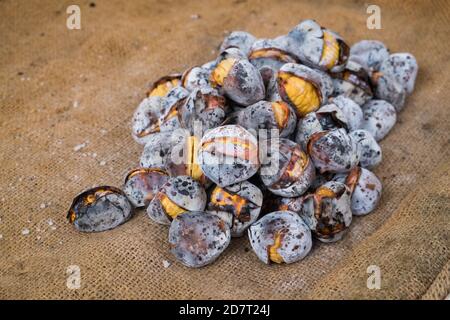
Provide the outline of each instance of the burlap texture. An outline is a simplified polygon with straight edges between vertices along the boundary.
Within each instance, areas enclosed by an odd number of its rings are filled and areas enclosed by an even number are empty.
[[[2,172],[0,183],[0,298],[56,298],[60,299],[120,298],[206,298],[244,299],[355,298],[423,298],[442,299],[449,294],[450,284],[449,163],[450,131],[448,112],[450,69],[449,58],[450,6],[448,1],[376,1],[381,8],[382,30],[366,29],[366,1],[233,1],[108,1],[76,1],[81,7],[81,30],[67,30],[66,25],[66,8],[74,1],[20,1],[0,0],[0,111],[0,152]],[[384,184],[382,201],[378,209],[367,217],[355,218],[348,235],[340,242],[328,245],[315,243],[312,252],[304,261],[290,265],[264,266],[251,251],[247,238],[235,239],[216,263],[201,269],[188,269],[175,262],[167,249],[167,227],[155,225],[141,211],[128,223],[112,231],[95,234],[82,234],[66,223],[65,216],[72,199],[78,192],[92,185],[105,184],[120,186],[127,171],[137,165],[142,148],[131,139],[130,119],[149,82],[163,75],[211,60],[217,53],[216,49],[227,31],[242,29],[261,37],[271,37],[285,33],[303,18],[312,18],[340,33],[351,43],[361,39],[378,39],[384,41],[393,52],[411,52],[417,57],[420,68],[415,91],[388,137],[382,141],[383,162],[375,171]],[[81,289],[69,290],[66,285],[66,270],[69,265],[78,265],[81,270]],[[380,290],[369,290],[366,286],[368,265],[380,266],[382,281]],[[169,268],[163,268],[163,259],[173,262]],[[75,152],[74,147],[85,142],[87,146]],[[28,235],[21,234],[25,227],[30,231]]]

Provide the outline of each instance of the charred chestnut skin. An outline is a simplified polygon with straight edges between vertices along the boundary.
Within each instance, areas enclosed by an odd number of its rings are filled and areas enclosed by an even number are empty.
[[[124,193],[118,188],[110,186],[99,186],[86,190],[75,197],[69,210],[67,215],[67,219],[78,231],[85,232],[100,232],[115,228],[127,221],[133,216],[133,209],[131,204]]]
[[[263,194],[259,188],[247,181],[244,181],[239,183],[225,187],[216,186],[211,192],[209,202],[206,211],[209,213],[214,214],[222,218],[231,227],[231,237],[240,237],[251,224],[255,222],[259,215],[263,201]]]
[[[351,200],[351,192],[345,184],[339,182],[331,181],[317,188],[314,193],[304,196],[301,216],[312,231],[316,238],[323,242],[334,242],[340,240],[345,233],[352,221]]]
[[[202,267],[211,263],[218,258],[221,253],[226,249],[230,242],[231,236],[229,226],[221,219],[217,216],[204,212],[190,212],[177,216],[172,222],[169,231],[169,238],[170,250],[177,260],[187,267],[196,268]]]
[[[169,178],[168,173],[160,169],[154,168],[137,168],[130,171],[126,176],[123,190],[126,195],[134,207],[138,208],[147,206],[162,185],[166,183]]]

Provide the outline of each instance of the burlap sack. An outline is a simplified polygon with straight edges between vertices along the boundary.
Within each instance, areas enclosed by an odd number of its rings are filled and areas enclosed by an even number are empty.
[[[68,30],[66,9],[73,1],[7,1],[0,1],[0,76],[1,90],[0,149],[2,173],[0,184],[0,298],[60,298],[64,299],[117,298],[188,298],[262,299],[339,298],[445,298],[450,290],[449,157],[449,61],[450,7],[448,1],[377,1],[381,9],[382,30],[369,30],[366,26],[366,0],[330,4],[326,1],[127,1],[94,1],[77,1],[81,9],[81,30]],[[315,244],[311,253],[304,261],[290,265],[263,265],[249,248],[248,238],[236,239],[215,264],[198,270],[188,269],[175,262],[168,250],[166,227],[155,225],[141,211],[128,223],[112,231],[95,234],[82,234],[66,223],[65,216],[72,199],[78,192],[93,185],[106,184],[121,186],[125,173],[137,165],[142,148],[130,137],[130,119],[149,82],[163,75],[211,60],[217,55],[216,50],[226,32],[239,29],[247,30],[259,37],[271,37],[285,33],[303,18],[312,18],[340,33],[351,43],[364,38],[382,40],[395,52],[402,51],[414,53],[421,67],[415,89],[392,132],[382,142],[384,161],[375,171],[384,184],[382,203],[370,216],[355,218],[346,239],[334,244]],[[381,271],[381,289],[369,290],[366,285],[369,265],[377,265]],[[67,268],[72,265],[80,266],[81,286],[77,291],[67,288]],[[163,260],[173,262],[170,267],[164,269]]]

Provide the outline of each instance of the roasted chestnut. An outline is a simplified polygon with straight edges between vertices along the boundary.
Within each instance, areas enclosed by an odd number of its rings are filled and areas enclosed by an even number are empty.
[[[350,55],[349,60],[357,63],[366,69],[366,71],[370,73],[374,71],[378,71],[380,67],[382,62],[389,57],[389,51],[383,43],[379,41],[375,40],[363,40],[358,42],[351,46],[350,51]]]
[[[347,174],[337,174],[333,179],[337,181],[345,183],[351,191],[351,209],[353,214],[358,216],[365,215],[373,211],[378,204],[381,197],[382,185],[380,181],[375,174],[368,170],[360,167],[356,167]]]
[[[188,176],[180,176],[176,177],[172,177],[163,185],[147,207],[147,214],[155,222],[168,225],[177,216],[187,211],[204,211],[206,204],[206,192],[200,183]]]
[[[231,227],[231,237],[238,237],[242,236],[247,227],[256,221],[260,212],[263,200],[263,195],[259,188],[247,181],[242,182],[225,187],[216,186],[211,193],[209,202],[207,206],[207,212],[217,215],[225,221]]]
[[[315,177],[315,169],[313,164],[309,157],[301,148],[297,143],[287,139],[271,139],[266,141],[267,147],[266,152],[261,152],[261,166],[260,173],[261,179],[265,186],[272,192],[277,195],[287,197],[297,197],[304,193],[309,187]],[[261,147],[266,147],[262,142]]]
[[[346,133],[345,129],[335,129],[333,130],[317,132],[311,135],[308,142],[307,149],[308,153],[313,161],[316,168],[322,173],[327,172],[331,172],[335,173],[340,172],[348,172],[359,163],[360,155],[359,147],[354,138]]]
[[[282,101],[271,102],[265,101],[261,101],[247,107],[238,113],[236,123],[247,129],[253,129],[257,131],[261,129],[267,129],[267,131],[274,129],[279,130],[278,135],[281,137],[287,137],[292,134],[295,129],[297,119],[295,113],[289,105]]]
[[[312,67],[333,72],[338,72],[343,69],[348,59],[349,53],[349,47],[340,36],[328,29],[322,28],[319,24],[312,20],[304,20],[290,31],[287,36],[289,40],[290,50],[294,54],[299,58],[302,63]]]
[[[162,185],[163,185],[169,180],[169,175],[163,170],[155,168],[138,168],[130,171],[126,176],[123,191],[134,207],[143,207],[147,206]]]
[[[246,180],[255,174],[259,170],[258,149],[258,143],[256,137],[239,125],[227,125],[218,127],[209,131],[202,137],[198,154],[198,160],[204,174],[215,183],[222,187],[224,187]]]
[[[304,258],[309,252],[312,246],[311,232],[306,224],[296,213],[289,211],[277,211],[266,215],[249,227],[248,232],[250,243],[254,251],[260,260],[266,264],[273,263],[279,264],[284,263],[288,264],[296,262]]]
[[[261,75],[256,67],[253,66],[248,60],[244,59],[227,58],[218,63],[216,67],[211,74],[210,80],[213,87],[218,88],[230,99],[244,106],[250,105],[264,99],[265,95],[265,87]]]
[[[345,184],[339,182],[331,181],[317,188],[314,193],[304,196],[303,203],[303,209],[300,215],[318,239],[323,242],[332,242],[340,240],[345,233],[352,221],[351,200],[351,192]]]
[[[69,222],[73,224],[77,230],[84,232],[98,232],[112,229],[116,227],[130,219],[133,213],[132,205],[122,191],[117,188],[109,186],[98,186],[83,192],[76,196],[72,203],[67,216]]]
[[[296,112],[298,117],[302,117],[309,113],[318,109],[322,104],[326,104],[328,101],[328,97],[333,93],[333,87],[331,79],[328,75],[318,70],[315,70],[302,65],[291,63],[289,63],[282,66],[279,71],[277,80],[278,88],[278,92],[282,99],[291,105]]]
[[[132,121],[132,135],[136,142],[142,144],[146,144],[150,138],[152,134],[160,132],[160,118],[164,110],[165,106],[165,102],[163,98],[157,96],[153,96],[155,97],[146,98],[141,102],[134,113]]]
[[[221,219],[217,216],[203,212],[189,212],[178,216],[172,221],[169,231],[169,239],[170,249],[173,255],[185,266],[195,268],[204,266],[213,262],[228,246],[231,238],[229,226]]]

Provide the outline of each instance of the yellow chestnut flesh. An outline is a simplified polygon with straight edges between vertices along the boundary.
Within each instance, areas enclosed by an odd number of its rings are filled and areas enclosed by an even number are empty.
[[[290,101],[295,107],[297,113],[301,118],[307,114],[316,110],[320,107],[320,98],[317,90],[315,86],[311,83],[301,78],[285,72],[280,72],[278,76],[280,80],[286,94]]]
[[[283,236],[281,232],[276,232],[274,238],[274,243],[273,245],[269,247],[269,257],[270,261],[280,264],[284,262],[283,258],[281,256],[278,252],[278,249],[281,248],[282,244],[282,238]]]
[[[240,196],[236,194],[231,194],[219,187],[216,187],[211,194],[211,202],[215,205],[220,206],[218,207],[225,206],[231,206],[234,208],[236,217],[240,217],[239,216],[242,210],[247,203],[247,200]]]
[[[198,163],[197,156],[198,149],[199,145],[199,138],[195,136],[192,136],[187,139],[187,174],[193,178],[194,179],[200,181],[204,178],[203,173]]]
[[[294,59],[289,55],[280,50],[276,49],[260,49],[262,50],[257,50],[251,53],[249,57],[250,61],[251,59],[264,58],[271,58],[284,62],[295,62],[295,59]]]
[[[230,58],[229,58],[220,62],[216,67],[211,74],[211,81],[214,86],[222,86],[224,82],[225,79],[229,73],[236,61],[236,59]]]
[[[324,44],[322,52],[321,60],[321,64],[324,65],[328,69],[330,69],[336,65],[338,61],[339,57],[339,44],[336,38],[330,33],[324,30],[323,34]]]
[[[159,192],[158,197],[159,199],[162,207],[166,214],[170,216],[173,219],[177,217],[177,216],[182,213],[187,211],[176,204],[164,194]]]
[[[286,103],[279,101],[281,102],[272,102],[271,106],[278,126],[281,129],[285,128],[287,124],[289,119],[290,111],[288,106]]]
[[[148,96],[151,97],[156,96],[163,97],[173,88],[177,86],[181,83],[180,79],[176,78],[174,79],[168,80],[158,84],[155,87],[149,94]]]

